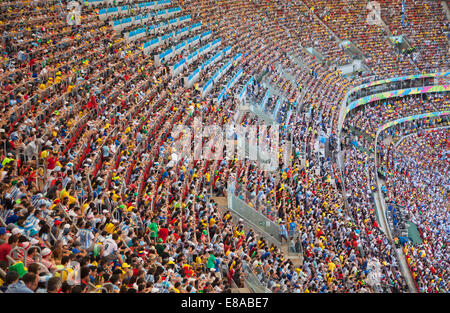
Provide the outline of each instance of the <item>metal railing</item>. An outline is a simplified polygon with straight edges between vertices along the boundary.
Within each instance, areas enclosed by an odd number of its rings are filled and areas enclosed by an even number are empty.
[[[298,256],[302,257],[303,255],[303,246],[301,240],[300,234],[298,233],[291,239],[289,239],[288,250],[288,255],[293,256]]]
[[[257,293],[273,293],[270,289],[265,286],[267,282],[263,281],[261,281],[253,271],[249,265],[244,261],[242,261],[242,269],[245,274],[246,277],[245,282],[246,282],[248,287],[252,292]]]
[[[232,213],[236,214],[241,218],[248,224],[254,228],[259,232],[271,243],[278,247],[282,247],[281,238],[278,225],[260,212],[249,206],[242,200],[237,197],[234,192],[234,188],[230,187],[227,191],[228,207]]]

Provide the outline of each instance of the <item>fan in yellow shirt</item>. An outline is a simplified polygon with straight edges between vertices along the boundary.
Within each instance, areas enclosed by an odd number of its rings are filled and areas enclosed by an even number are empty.
[[[105,225],[105,231],[109,233],[109,234],[113,234],[114,233],[116,228],[114,224],[110,222],[109,223]]]
[[[43,150],[41,153],[40,158],[42,159],[46,159],[48,156],[48,150]]]
[[[328,264],[328,270],[332,272],[333,272],[336,267],[336,265],[332,262],[330,261]]]
[[[239,232],[238,228],[236,226],[234,233],[234,237],[239,238],[237,237],[244,236],[244,232],[243,231]]]
[[[59,272],[59,271],[55,273],[55,277],[60,277],[62,281],[62,282],[66,282],[68,280],[73,281],[74,277],[74,271],[72,268],[68,267],[66,267],[63,271]],[[56,269],[60,269],[65,268],[61,265],[58,265]]]
[[[327,281],[328,285],[332,285],[331,284],[333,280],[333,276],[328,274],[327,275]]]
[[[114,202],[117,202],[117,200],[119,197],[115,192],[114,190],[113,192],[113,196],[112,197]]]
[[[67,197],[68,199],[68,203],[69,205],[76,202],[77,201],[75,197],[71,196],[66,190],[67,189],[63,189],[60,194],[60,195],[59,199],[62,200]]]
[[[89,205],[90,204],[87,203],[83,204],[83,206],[81,208],[82,213],[84,213],[86,210],[87,207],[88,209]]]
[[[261,249],[265,246],[265,243],[261,240],[260,239],[257,243],[258,248]]]

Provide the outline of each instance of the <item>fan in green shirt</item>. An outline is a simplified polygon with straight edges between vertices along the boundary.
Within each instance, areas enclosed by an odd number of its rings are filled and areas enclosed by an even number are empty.
[[[215,256],[211,253],[208,258],[207,263],[207,268],[210,269],[215,267],[215,264],[216,260]]]
[[[162,241],[164,241],[160,238],[158,241],[158,242],[155,247],[156,250],[158,255],[161,256],[165,249],[165,247]]]
[[[156,222],[154,221],[156,220],[152,220],[152,224],[151,222],[148,227],[150,231],[150,238],[155,239],[157,238],[158,230],[158,226]]]

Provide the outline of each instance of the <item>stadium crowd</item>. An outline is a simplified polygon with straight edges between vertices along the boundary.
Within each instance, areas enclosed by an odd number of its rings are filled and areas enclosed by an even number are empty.
[[[387,171],[386,176],[388,202],[393,205],[399,207],[402,212],[406,214],[408,220],[417,225],[422,242],[418,243],[407,241],[403,247],[409,266],[420,292],[448,292],[448,252],[444,245],[447,241],[448,225],[448,177],[448,159],[445,152],[448,148],[448,129],[436,129],[432,130],[415,132],[400,142],[392,144],[384,149],[384,165]],[[448,127],[448,124],[439,123],[438,127]]]
[[[89,292],[190,293],[231,292],[231,288],[243,288],[248,275],[256,275],[263,286],[272,292],[405,292],[406,287],[390,244],[379,228],[362,181],[346,173],[359,183],[345,182],[353,196],[345,198],[339,191],[341,185],[332,160],[321,160],[314,152],[322,134],[336,135],[339,106],[347,91],[357,83],[308,54],[304,48],[311,46],[321,52],[328,63],[345,64],[351,59],[337,43],[330,29],[344,39],[351,32],[358,34],[355,41],[368,56],[368,65],[378,75],[390,76],[417,73],[412,63],[383,45],[380,27],[367,27],[352,21],[364,9],[354,0],[354,9],[344,13],[337,4],[328,7],[324,1],[314,2],[314,11],[301,2],[256,1],[242,2],[233,0],[220,2],[197,0],[164,2],[150,9],[139,7],[147,1],[101,1],[83,6],[80,26],[68,25],[65,16],[65,1],[1,2],[2,56],[1,75],[2,89],[0,204],[0,279],[2,292],[43,292],[78,293]],[[261,171],[256,160],[229,158],[204,160],[184,153],[176,143],[186,139],[190,148],[201,125],[231,125],[247,127],[260,124],[258,118],[250,114],[238,115],[240,103],[235,96],[253,76],[248,95],[260,104],[267,89],[276,89],[265,109],[281,127],[280,142],[292,141],[295,152],[288,162],[280,156],[281,167],[274,172]],[[296,265],[281,248],[269,243],[258,230],[247,227],[220,203],[231,180],[236,183],[236,194],[276,222],[292,238],[299,234],[304,252],[302,265]],[[348,122],[372,135],[377,122],[408,114],[430,102],[430,109],[448,108],[448,97],[429,100],[397,100],[387,112],[381,104],[356,116]],[[181,7],[181,12],[144,22],[140,21],[143,15]],[[100,19],[100,10],[134,4],[132,9]],[[423,57],[414,61],[427,70],[437,62],[448,62],[446,57],[431,59]],[[175,49],[210,30],[212,37]],[[141,27],[146,28],[145,35],[132,39],[129,34]],[[114,21],[132,18],[131,25],[115,27]],[[318,10],[321,19],[337,21],[327,28],[315,14]],[[220,40],[219,46],[205,52],[201,48]],[[166,26],[187,14],[189,18],[174,26]],[[148,51],[146,44],[156,37],[160,41]],[[148,27],[156,23],[166,27],[152,32]],[[208,156],[216,151],[205,146],[203,151]],[[179,64],[184,67],[177,76],[173,69]],[[368,158],[355,151],[354,159]],[[198,79],[189,80],[198,68]],[[170,49],[169,57],[159,57]],[[349,213],[346,200],[353,206]]]
[[[437,112],[448,110],[448,95],[444,96],[437,94],[423,99],[416,97],[408,99],[383,101],[379,101],[375,104],[367,106],[363,115],[358,108],[350,114],[347,127],[343,126],[349,136],[344,142],[344,181],[348,200],[350,205],[355,205],[362,210],[368,210],[374,213],[376,187],[377,189],[374,154],[375,135],[380,126],[400,118],[424,113]],[[401,195],[406,199],[418,199],[403,191],[398,191],[397,188],[407,188],[406,180],[412,179],[411,175],[403,178],[402,185],[396,180],[395,188],[389,180],[389,174],[393,172],[392,163],[388,166],[385,162],[391,162],[397,164],[397,158],[388,154],[396,142],[391,138],[397,138],[422,128],[441,127],[447,126],[449,122],[448,116],[438,116],[422,120],[406,122],[406,126],[393,127],[380,133],[378,140],[380,144],[381,172],[387,177],[388,183],[387,188],[390,194]],[[402,242],[404,251],[408,260],[410,259],[408,252],[409,243]],[[419,273],[424,273],[423,266],[418,272],[416,267],[411,267],[415,279]],[[431,289],[424,288],[422,284],[418,292],[435,292]],[[432,197],[428,191],[422,193],[423,197]],[[407,202],[402,202],[401,207],[408,207]],[[401,204],[390,199],[390,203]],[[395,111],[389,108],[396,107]],[[439,290],[445,291],[445,287]],[[446,280],[442,280],[444,285]]]

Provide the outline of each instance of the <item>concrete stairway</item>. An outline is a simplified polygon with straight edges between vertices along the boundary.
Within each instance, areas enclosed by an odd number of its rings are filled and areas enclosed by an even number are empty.
[[[250,289],[247,287],[243,287],[245,288],[232,288],[232,293],[252,293]]]
[[[283,243],[282,247],[281,245],[281,250],[283,254],[286,259],[290,259],[295,267],[299,267],[299,266],[303,265],[303,256],[298,254],[290,254],[289,251],[289,244],[287,243]]]
[[[387,228],[386,222],[384,218],[384,213],[380,199],[378,192],[376,192],[372,195],[374,195],[374,198],[377,209],[376,212],[377,219],[382,231],[386,234],[388,233]]]
[[[223,197],[214,196],[216,197],[211,197],[217,205],[219,209],[227,209],[228,205],[227,198],[222,196]]]
[[[286,80],[290,81],[293,86],[296,86],[297,84],[297,82],[294,76],[286,71],[286,69],[282,68],[280,68],[282,75]]]
[[[236,120],[237,125],[239,125],[246,113],[250,112],[249,102],[245,101],[244,102],[239,108],[238,112],[238,116]]]
[[[250,110],[249,112],[258,118],[263,120],[265,123],[270,125],[277,124],[274,118],[270,115],[263,111],[256,103],[252,103],[251,105],[250,103]]]
[[[303,61],[299,56],[296,56],[292,54],[288,54],[288,55],[292,62],[293,62],[297,65],[303,68],[304,70],[309,71],[310,69],[310,67],[306,64]],[[298,47],[303,50],[303,47],[299,44],[298,43]]]
[[[263,80],[263,86],[267,88],[269,91],[270,95],[274,95],[283,99],[283,100],[287,101],[287,97],[285,94],[281,92],[274,86],[269,81],[265,80],[264,82]]]
[[[296,267],[297,267],[303,264],[303,257],[304,256],[295,254],[289,253],[289,243],[284,242],[281,247],[281,250],[286,259],[290,259]],[[220,214],[222,214],[227,210],[228,206],[227,198],[225,197],[211,197],[217,204]]]

